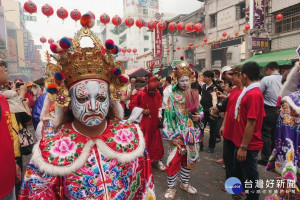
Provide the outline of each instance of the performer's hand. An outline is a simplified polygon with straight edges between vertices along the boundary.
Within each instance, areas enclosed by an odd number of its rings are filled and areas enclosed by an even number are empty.
[[[197,122],[198,121],[200,120],[200,115],[192,115],[193,121]]]
[[[22,174],[21,176],[21,171],[20,167],[16,164],[16,181],[15,179],[16,183],[17,183],[21,182],[21,178]]]
[[[150,111],[149,109],[144,109],[142,113],[145,115],[149,115]]]
[[[246,160],[247,152],[246,150],[242,150],[240,147],[237,153],[237,159],[240,163],[241,162]]]
[[[172,142],[175,146],[180,145],[180,140],[176,139],[173,139]]]
[[[224,127],[225,126],[221,126],[220,130],[219,131],[221,137],[223,135]]]

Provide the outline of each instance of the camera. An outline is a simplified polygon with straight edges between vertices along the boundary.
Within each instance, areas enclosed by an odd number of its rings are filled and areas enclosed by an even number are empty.
[[[18,82],[16,84],[16,88],[20,88],[23,84],[24,86],[24,83]]]

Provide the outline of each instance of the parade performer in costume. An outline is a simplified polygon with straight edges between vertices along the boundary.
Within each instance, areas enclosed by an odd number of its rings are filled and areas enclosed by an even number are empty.
[[[32,158],[27,168],[19,199],[98,199],[114,200],[133,199],[137,200],[144,199],[155,199],[152,171],[150,160],[145,150],[145,142],[140,128],[130,122],[119,120],[123,111],[118,101],[123,100],[128,78],[122,74],[124,71],[122,63],[114,61],[118,48],[111,40],[107,41],[104,48],[101,43],[87,27],[83,27],[71,42],[62,38],[60,46],[72,46],[64,51],[59,51],[60,55],[53,55],[57,61],[57,65],[48,62],[47,67],[48,77],[45,82],[49,99],[55,102],[55,120],[48,119],[43,122],[43,138],[35,145]],[[83,37],[93,39],[94,47],[80,48],[80,42]],[[73,114],[69,117],[65,112]],[[43,109],[48,107],[45,102]]]
[[[176,66],[173,76],[175,84],[165,109],[164,117],[163,134],[164,138],[170,142],[170,147],[168,153],[166,171],[168,175],[168,188],[164,196],[166,200],[174,199],[176,191],[175,189],[177,176],[177,172],[181,169],[180,176],[180,182],[181,180],[180,188],[191,194],[196,194],[198,190],[189,184],[190,174],[191,169],[195,166],[197,158],[199,160],[199,143],[201,139],[201,134],[200,127],[201,123],[200,121],[203,116],[202,107],[200,107],[198,90],[190,89],[191,82],[192,84],[195,80],[195,73],[189,68],[189,64],[183,60],[177,68]]]
[[[300,195],[299,161],[300,157],[299,153],[300,115],[300,66],[297,62],[295,66],[291,71],[288,76],[286,81],[281,89],[279,94],[282,99],[281,102],[280,112],[275,131],[275,147],[269,159],[266,169],[267,171],[276,172],[276,177],[280,179],[280,181],[285,182],[284,187],[279,187],[278,192],[274,197],[280,197],[277,199],[293,199],[291,200],[299,199]]]
[[[140,126],[145,138],[146,146],[147,151],[152,162],[158,160],[158,168],[161,170],[165,170],[165,166],[163,164],[161,159],[163,158],[164,152],[162,141],[159,128],[158,129],[159,120],[161,120],[161,111],[162,101],[160,92],[158,91],[159,85],[159,81],[157,77],[153,76],[153,77],[149,78],[147,86],[142,90],[137,93],[132,99],[129,106],[131,113],[141,119]]]

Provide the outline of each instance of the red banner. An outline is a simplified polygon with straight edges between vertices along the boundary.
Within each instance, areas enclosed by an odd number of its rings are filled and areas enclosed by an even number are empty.
[[[153,65],[154,69],[156,67],[160,67],[161,65],[161,59],[158,58],[158,59],[151,60],[146,62],[146,67],[149,68]]]
[[[156,26],[155,31],[155,53],[156,57],[161,57],[162,55],[162,31],[160,31]]]

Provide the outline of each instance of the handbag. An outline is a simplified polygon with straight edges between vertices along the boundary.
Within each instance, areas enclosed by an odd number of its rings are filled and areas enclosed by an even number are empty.
[[[23,127],[19,129],[19,132],[18,132],[13,128],[14,130],[18,135],[19,142],[20,146],[20,150],[22,155],[28,155],[32,153],[33,145],[34,145],[34,141],[33,134],[30,132],[29,132],[27,128]]]

